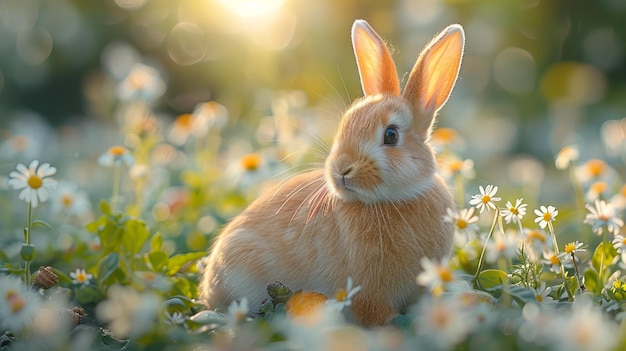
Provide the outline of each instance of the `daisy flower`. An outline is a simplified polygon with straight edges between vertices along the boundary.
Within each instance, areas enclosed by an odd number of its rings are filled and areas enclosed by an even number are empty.
[[[153,330],[155,322],[158,320],[158,316],[162,314],[163,303],[160,297],[153,293],[139,293],[135,289],[118,285],[112,285],[107,292],[107,299],[99,303],[96,307],[96,317],[100,320],[107,323],[113,335],[117,337],[138,337]]]
[[[575,146],[567,146],[562,148],[556,156],[555,163],[556,168],[560,170],[564,170],[569,167],[570,163],[577,161],[579,158],[579,152]]]
[[[597,200],[602,198],[606,198],[609,194],[609,189],[610,191],[608,184],[604,181],[596,181],[590,185],[588,190],[586,194],[586,198],[588,201],[592,201]]]
[[[171,314],[167,311],[165,311],[165,315],[169,323],[176,325],[183,324],[186,320],[187,318],[179,312],[174,312]]]
[[[243,188],[249,187],[271,178],[273,171],[273,162],[266,155],[256,152],[244,154],[230,164],[226,171],[235,183]]]
[[[31,325],[34,316],[40,310],[41,302],[38,295],[24,285],[20,279],[12,276],[0,276],[0,330],[6,330],[19,331]]]
[[[91,206],[87,194],[78,190],[77,185],[74,183],[66,181],[61,181],[57,190],[53,195],[52,200],[52,211],[56,214],[65,214],[78,216],[90,212]]]
[[[535,223],[539,223],[539,226],[543,229],[545,229],[549,222],[553,222],[558,214],[558,210],[553,206],[546,206],[541,205],[539,209],[535,209],[534,212],[537,217],[535,220]]]
[[[577,259],[575,254],[581,252],[585,252],[586,250],[585,246],[583,247],[584,243],[577,241],[573,242],[571,242],[565,245],[563,252],[562,252],[558,254],[558,258],[562,261],[567,261],[572,259],[572,256]]]
[[[187,140],[191,134],[193,129],[193,116],[188,113],[180,115],[175,119],[170,128],[168,135],[168,140],[177,145],[183,145]]]
[[[459,233],[468,235],[475,234],[479,228],[477,224],[478,220],[478,216],[474,216],[474,209],[475,208],[471,207],[467,209],[462,209],[457,212],[449,208],[446,209],[447,214],[443,216],[443,221],[447,223],[451,223],[455,225],[455,230]]]
[[[109,148],[106,152],[100,155],[98,159],[98,164],[104,167],[110,168],[119,166],[123,163],[128,166],[132,166],[135,162],[135,160],[128,149],[122,146],[114,146]]]
[[[571,313],[562,315],[556,313],[551,319],[549,329],[554,332],[551,335],[553,339],[551,345],[557,345],[556,350],[599,351],[604,351],[615,350],[620,339],[619,326],[613,322],[608,320],[600,307],[596,306],[594,302],[587,298],[577,298],[572,306]]]
[[[228,306],[227,317],[229,325],[233,326],[245,321],[247,317],[249,310],[248,300],[244,297],[243,299],[234,301]]]
[[[622,235],[615,235],[614,240],[613,238],[612,243],[615,249],[619,252],[625,252],[626,250],[624,250],[626,247],[626,237],[625,237]]]
[[[449,128],[436,128],[432,133],[431,137],[431,141],[433,145],[438,152],[450,147],[456,147],[464,145],[464,141],[456,130]]]
[[[468,314],[461,304],[459,300],[449,300],[422,298],[415,311],[411,314],[415,317],[414,324],[418,335],[424,338],[424,349],[452,350],[457,343],[463,340],[470,331],[472,326],[468,321]]]
[[[619,234],[624,223],[618,216],[619,211],[610,203],[608,203],[603,200],[596,200],[593,207],[589,203],[585,206],[589,212],[584,219],[584,224],[590,224],[593,232],[599,235],[603,234],[604,227],[606,227],[607,231],[615,235]]]
[[[472,159],[461,160],[454,156],[442,158],[439,163],[442,176],[447,179],[451,179],[458,174],[462,175],[465,179],[471,179],[475,177],[474,163]]]
[[[511,223],[509,222],[517,223],[518,220],[521,220],[526,213],[527,204],[522,203],[523,199],[523,198],[517,200],[514,206],[509,200],[506,204],[506,208],[501,210],[501,214],[504,218],[506,223]]]
[[[527,252],[529,257],[532,261],[536,262],[540,260],[543,252],[551,247],[551,242],[549,239],[549,234],[541,229],[528,229],[524,228],[523,235],[526,247]]]
[[[487,185],[485,189],[480,185],[479,188],[480,194],[473,195],[471,200],[469,202],[470,205],[475,206],[480,210],[480,213],[484,213],[485,209],[488,214],[492,208],[494,211],[496,208],[494,202],[501,200],[501,197],[495,197],[498,190],[498,186]]]
[[[166,85],[160,76],[159,72],[156,68],[139,63],[132,66],[127,75],[119,84],[117,88],[118,97],[123,101],[130,101],[139,100],[152,101],[163,95],[166,89]]]
[[[20,163],[17,166],[17,170],[10,173],[9,178],[8,185],[17,190],[21,190],[19,195],[19,199],[23,200],[35,207],[40,203],[47,201],[51,194],[57,188],[58,182],[50,177],[56,173],[56,168],[47,163],[40,165],[38,160],[33,160],[28,167]]]
[[[361,286],[353,287],[353,281],[351,277],[347,277],[347,284],[345,289],[343,288],[339,289],[335,294],[335,298],[327,300],[326,303],[332,310],[336,311],[340,311],[352,304],[352,300],[353,296],[361,290]]]
[[[518,249],[519,243],[518,239],[515,235],[507,234],[502,235],[495,235],[492,240],[487,243],[486,253],[486,257],[485,257],[488,262],[496,262],[500,258],[512,259],[516,257]]]
[[[591,182],[601,180],[607,180],[612,179],[615,171],[604,161],[599,159],[591,159],[576,168],[575,172],[577,179],[581,182],[585,184],[589,184]]]
[[[555,252],[551,251],[544,251],[543,254],[543,263],[547,265],[552,272],[556,273],[560,273],[560,268],[562,264],[562,263],[559,257]]]
[[[193,133],[195,137],[201,137],[201,134],[206,134],[209,128],[222,128],[228,123],[228,111],[226,107],[214,101],[210,101],[208,102],[204,102],[196,105],[192,114],[195,117],[197,130],[196,129]]]
[[[535,297],[536,301],[542,304],[547,304],[552,303],[554,302],[553,298],[549,296],[549,295],[551,291],[551,287],[546,287],[546,284],[543,280],[538,288],[533,288],[532,290]]]
[[[424,256],[421,260],[422,269],[423,269],[417,277],[417,283],[422,286],[430,288],[435,293],[439,292],[448,284],[456,280],[454,273],[449,266],[449,260],[446,256],[440,260],[442,261],[432,260]]]
[[[86,273],[84,269],[77,268],[75,272],[70,272],[69,274],[72,279],[73,284],[85,284],[85,285],[89,284],[90,279],[92,279],[92,274],[90,274]]]

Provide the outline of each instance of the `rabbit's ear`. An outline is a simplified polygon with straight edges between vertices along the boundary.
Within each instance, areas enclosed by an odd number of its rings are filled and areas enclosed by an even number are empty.
[[[365,95],[373,95],[385,93],[400,96],[400,89],[398,77],[395,65],[389,52],[384,42],[365,20],[356,20],[353,25],[352,30],[352,41],[361,81],[362,88]]]
[[[422,51],[411,72],[403,94],[406,100],[410,102],[416,110],[418,116],[424,120],[417,121],[419,130],[427,138],[429,136],[435,114],[446,102],[455,84],[459,71],[463,54],[465,38],[463,28],[457,24],[449,26],[435,37]]]

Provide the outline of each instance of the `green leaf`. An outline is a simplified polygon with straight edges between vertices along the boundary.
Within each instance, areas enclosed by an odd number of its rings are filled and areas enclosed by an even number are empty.
[[[100,210],[103,214],[110,215],[112,214],[110,204],[103,200],[101,200],[99,206]]]
[[[100,239],[101,244],[104,250],[109,251],[118,251],[120,247],[120,239],[123,233],[122,228],[115,223],[111,217],[108,217],[106,223],[102,226],[98,228],[98,235]]]
[[[603,242],[598,245],[595,251],[592,258],[592,266],[598,273],[603,274],[603,272],[600,272],[602,264],[605,271],[610,266],[613,260],[617,255],[617,251],[614,247],[610,242]],[[601,261],[604,260],[604,262]]]
[[[76,292],[76,298],[78,302],[84,305],[87,304],[96,303],[102,300],[104,297],[102,293],[93,287],[81,286]]]
[[[93,233],[97,233],[100,226],[100,219],[99,219],[85,225],[85,229],[89,232]]]
[[[185,303],[181,299],[177,297],[174,297],[169,299],[164,302],[165,306],[170,307],[177,307],[175,306],[181,307],[185,307]]]
[[[518,304],[522,306],[529,302],[536,302],[536,298],[534,294],[531,290],[521,287],[522,286],[510,285],[506,291]]]
[[[140,252],[143,246],[149,237],[150,235],[146,223],[140,220],[136,219],[130,219],[125,222],[124,227],[124,232],[121,238],[122,244],[126,249],[128,254],[131,256],[136,254]]]
[[[150,251],[161,251],[162,249],[163,240],[161,234],[157,232],[152,237],[150,241]]]
[[[175,255],[170,258],[167,264],[167,275],[171,276],[185,270],[189,266],[199,259],[207,255],[207,253],[203,251],[198,251],[200,252],[195,252],[183,254]]]
[[[52,226],[46,222],[42,220],[33,220],[32,223],[33,226],[41,226],[50,229],[52,229]]]
[[[501,285],[508,280],[508,276],[506,272],[500,270],[492,269],[488,269],[481,272],[478,277],[478,285],[483,289],[488,289],[496,287]]]
[[[107,281],[110,277],[114,275],[116,270],[119,268],[119,254],[114,252],[109,254],[102,258],[98,264],[98,272],[97,279],[101,282]]]
[[[597,293],[595,294],[600,294],[603,287],[599,282],[599,278],[598,274],[595,270],[589,269],[588,269],[584,272],[585,286],[587,290]]]
[[[147,254],[148,261],[153,271],[158,272],[162,272],[166,266],[168,262],[168,258],[169,260],[168,254],[162,251],[155,251]]]
[[[172,291],[176,294],[186,296],[197,296],[198,292],[197,285],[196,281],[192,282],[188,279],[182,276],[178,276],[173,279],[174,285]]]

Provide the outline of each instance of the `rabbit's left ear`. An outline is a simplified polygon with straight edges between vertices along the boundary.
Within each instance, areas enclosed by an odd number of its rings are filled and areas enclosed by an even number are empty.
[[[411,103],[421,118],[418,122],[420,131],[428,137],[435,113],[445,104],[449,97],[457,79],[463,55],[465,39],[463,28],[457,24],[449,26],[440,33],[423,49],[410,74],[403,93],[404,98]]]
[[[398,77],[395,65],[389,52],[384,42],[365,20],[356,20],[353,25],[352,30],[352,41],[363,91],[365,95],[387,94],[400,95],[400,89]]]

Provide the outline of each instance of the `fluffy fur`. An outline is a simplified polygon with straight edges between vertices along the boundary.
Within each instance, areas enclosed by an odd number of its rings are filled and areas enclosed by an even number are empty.
[[[446,102],[457,78],[464,46],[463,29],[458,24],[448,27],[427,45],[418,58],[401,96],[395,65],[383,41],[365,21],[357,20],[352,29],[353,44],[365,97],[353,103],[343,117],[324,168],[292,177],[258,199],[227,225],[213,246],[200,286],[200,299],[211,308],[223,307],[235,300],[247,297],[252,310],[257,309],[265,297],[265,284],[277,280],[294,289],[317,291],[329,296],[345,285],[348,276],[363,289],[353,297],[352,314],[357,321],[365,325],[382,325],[415,301],[420,291],[414,279],[421,270],[420,261],[422,257],[438,259],[450,254],[453,234],[452,226],[441,221],[447,207],[453,208],[454,204],[448,188],[437,174],[434,154],[428,142],[435,114]],[[392,143],[385,144],[384,135],[387,129],[394,129],[398,138]]]

